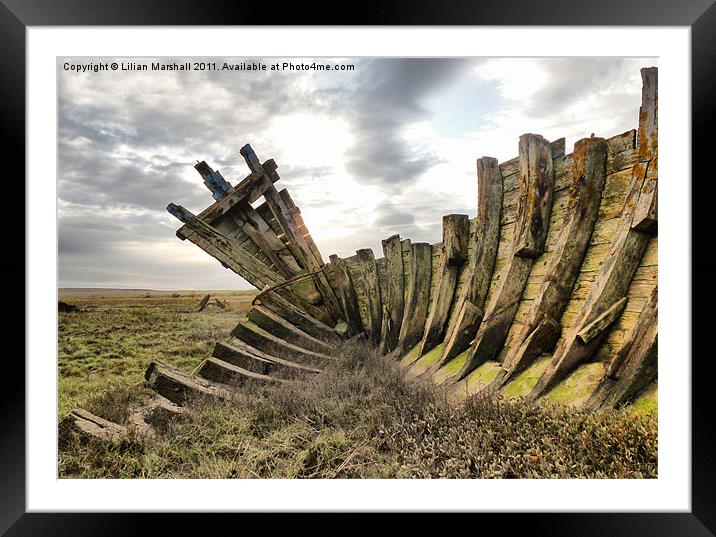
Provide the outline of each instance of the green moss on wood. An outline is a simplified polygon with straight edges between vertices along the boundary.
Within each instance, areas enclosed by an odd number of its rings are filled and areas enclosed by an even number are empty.
[[[433,374],[433,380],[437,385],[442,384],[446,380],[459,372],[467,360],[469,349],[454,358],[443,367]]]
[[[579,367],[545,396],[545,398],[553,402],[578,407],[582,406],[587,400],[605,374],[605,364],[597,362],[583,365]]]
[[[429,369],[437,360],[440,356],[445,343],[442,343],[418,359],[411,367],[409,371],[409,375],[414,376],[420,375]]]
[[[470,393],[475,393],[491,383],[502,369],[500,363],[495,361],[488,361],[480,366],[467,376],[466,380],[467,390]]]
[[[418,358],[418,354],[420,346],[420,343],[417,343],[400,361],[400,365],[403,367],[407,367]]]
[[[528,395],[546,368],[550,361],[551,355],[544,355],[539,358],[530,366],[503,387],[502,394],[507,398],[523,397]]]
[[[633,404],[628,406],[627,409],[635,414],[642,415],[658,415],[658,387],[657,382],[654,382],[634,400]]]

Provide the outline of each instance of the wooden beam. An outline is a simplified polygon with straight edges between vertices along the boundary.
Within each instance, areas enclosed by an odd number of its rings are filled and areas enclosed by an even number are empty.
[[[469,220],[467,215],[450,214],[443,217],[443,248],[437,272],[434,294],[417,358],[430,351],[442,341],[445,327],[452,305],[454,292],[457,282],[459,265],[467,258],[467,252],[469,233]]]
[[[586,345],[596,337],[603,333],[621,314],[626,304],[627,298],[623,297],[608,308],[591,322],[581,327],[577,333],[577,337],[581,343]]]
[[[239,340],[269,355],[287,359],[295,360],[302,363],[319,364],[336,359],[324,353],[312,351],[290,343],[267,332],[250,321],[243,321],[232,330],[231,334]]]
[[[331,352],[332,346],[312,336],[296,327],[267,308],[260,306],[254,306],[248,313],[247,318],[263,329],[280,338],[288,342],[302,347],[311,350],[322,352]]]
[[[330,262],[334,269],[334,273],[338,289],[338,296],[342,306],[348,328],[347,335],[351,336],[363,331],[362,322],[357,297],[350,273],[343,259],[334,254],[330,256]]]
[[[220,199],[231,191],[232,188],[230,183],[224,179],[222,175],[218,170],[214,171],[205,161],[201,161],[194,166],[194,167],[202,177],[206,186],[212,193],[212,197],[216,200]]]
[[[199,378],[225,385],[232,386],[243,384],[248,381],[257,382],[263,384],[280,384],[288,382],[287,380],[269,376],[264,374],[254,372],[220,360],[211,357],[205,359],[197,369],[195,373]]]
[[[455,379],[461,380],[485,361],[496,359],[506,340],[531,270],[533,259],[542,253],[551,212],[552,193],[554,182],[554,174],[552,157],[553,149],[549,142],[539,135],[525,134],[520,137],[519,146],[519,164],[520,186],[514,237],[509,261],[502,272],[499,288],[485,312],[485,316],[479,327],[468,358]]]
[[[622,346],[609,363],[605,377],[590,398],[587,404],[589,408],[617,407],[631,401],[646,387],[655,380],[657,375],[658,331],[658,289],[655,285],[648,301],[643,308],[636,322],[625,338]]]
[[[120,425],[95,415],[83,409],[73,409],[63,421],[63,425],[68,426],[84,438],[94,441],[108,441],[117,440],[125,436],[128,432],[126,427]]]
[[[426,319],[428,314],[432,271],[431,249],[429,243],[415,243],[411,245],[410,268],[410,274],[407,282],[404,312],[398,343],[393,355],[399,358],[421,341]]]
[[[587,138],[576,142],[571,161],[571,185],[569,193],[568,207],[555,250],[552,254],[538,294],[533,303],[521,328],[513,340],[503,362],[504,373],[498,381],[503,384],[523,370],[540,355],[553,349],[561,333],[558,322],[568,304],[598,217],[600,204],[606,178],[607,144],[603,138]]]
[[[145,373],[145,378],[149,386],[160,395],[180,406],[195,398],[211,398],[226,399],[230,398],[230,392],[224,388],[191,376],[178,369],[151,361]]]
[[[658,93],[658,71],[656,67],[640,69],[643,83],[642,90],[642,105],[640,109],[638,143],[638,159],[645,164],[647,170],[636,205],[632,226],[636,230],[655,235],[658,229]]]
[[[383,325],[381,332],[380,353],[385,354],[392,352],[397,346],[404,310],[404,269],[400,236],[396,234],[382,241],[382,247],[386,264],[386,303],[384,304]]]
[[[263,192],[264,197],[274,216],[281,226],[289,242],[297,246],[294,255],[298,254],[303,265],[309,272],[316,272],[315,283],[323,299],[326,309],[335,322],[343,317],[337,299],[324,274],[320,270],[322,266],[317,260],[304,236],[299,230],[292,213],[285,201],[272,184]],[[254,172],[265,174],[274,182],[279,179],[275,167],[272,171],[264,170],[250,145],[246,144],[240,151],[250,169]]]
[[[258,300],[259,303],[267,307],[295,326],[314,337],[323,341],[337,343],[340,339],[335,330],[310,314],[296,307],[276,292],[270,292],[261,296]]]
[[[252,256],[228,237],[209,224],[194,215],[184,207],[169,203],[167,211],[184,223],[187,229],[187,238],[228,267],[254,285],[259,289],[266,285],[275,285],[281,283],[279,276],[266,265]]]
[[[472,273],[468,283],[460,294],[455,305],[455,310],[459,313],[454,316],[446,331],[445,345],[439,358],[430,370],[435,371],[468,348],[476,333],[484,315],[484,305],[492,277],[498,248],[500,223],[503,199],[503,181],[497,159],[490,157],[483,157],[477,160],[478,193],[477,204],[477,227],[473,259],[468,268]]]
[[[233,344],[229,343],[217,342],[212,353],[214,357],[224,361],[251,371],[263,374],[268,374],[276,370],[290,370],[299,373],[319,373],[321,370],[317,368],[273,356],[266,353],[241,341],[238,341]]]
[[[365,283],[366,291],[368,322],[368,334],[369,340],[375,347],[379,346],[382,324],[382,305],[376,264],[374,255],[371,249],[360,249],[356,251],[359,270]]]
[[[519,140],[520,190],[515,231],[514,254],[521,257],[535,258],[543,252],[551,213],[554,178],[552,156],[552,148],[549,142],[540,135],[530,134],[523,134]]]

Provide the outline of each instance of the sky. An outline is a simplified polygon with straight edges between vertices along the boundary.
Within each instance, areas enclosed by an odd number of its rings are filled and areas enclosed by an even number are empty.
[[[475,217],[477,191],[475,161],[482,156],[494,156],[501,162],[517,156],[518,137],[530,131],[551,140],[565,136],[568,153],[577,140],[592,135],[609,137],[636,127],[641,96],[640,68],[658,64],[654,58],[407,58],[399,59],[339,58],[300,59],[248,58],[58,58],[58,286],[169,289],[250,289],[250,285],[193,244],[174,235],[181,224],[165,210],[171,201],[198,214],[214,201],[192,165],[203,159],[234,186],[249,173],[238,149],[249,142],[261,160],[275,159],[281,179],[276,187],[288,189],[326,261],[333,252],[345,258],[368,246],[381,258],[381,240],[398,232],[403,238],[433,243],[441,240],[441,216],[455,212]],[[216,63],[217,71],[79,71],[63,69],[66,63],[169,64],[200,61]],[[353,70],[311,71],[269,70],[272,63],[310,64],[315,61],[325,65],[354,65]],[[267,65],[267,71],[221,70],[224,63],[235,65],[247,62]]]

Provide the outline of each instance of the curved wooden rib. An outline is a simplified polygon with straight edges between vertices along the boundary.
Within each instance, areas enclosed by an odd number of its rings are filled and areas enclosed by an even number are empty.
[[[453,303],[453,297],[457,282],[459,268],[467,258],[469,234],[469,220],[467,215],[450,214],[443,217],[443,248],[437,272],[434,294],[419,350],[416,359],[431,350],[442,341],[445,325]]]
[[[421,340],[428,312],[432,271],[431,250],[429,243],[413,243],[411,249],[409,267],[410,273],[407,281],[404,314],[397,346],[393,356],[399,357],[411,349]]]
[[[642,257],[649,239],[648,235],[633,228],[633,222],[636,209],[649,168],[656,160],[658,156],[655,140],[656,135],[656,99],[655,94],[657,90],[655,69],[642,69],[642,78],[652,82],[644,85],[637,142],[637,152],[640,160],[633,166],[630,192],[620,219],[618,234],[611,246],[608,257],[595,281],[583,306],[572,327],[558,346],[549,365],[531,392],[531,397],[538,397],[546,393],[577,366],[592,356],[596,351],[606,335],[604,330],[584,344],[578,336],[583,329],[626,296],[626,292]]]
[[[436,370],[468,348],[473,337],[484,315],[483,310],[493,272],[498,246],[500,222],[503,199],[503,183],[497,159],[490,157],[483,157],[477,160],[478,191],[476,245],[472,264],[468,269],[472,271],[469,282],[458,298],[454,308],[456,312],[445,334],[445,346],[439,358],[431,370]]]
[[[598,214],[606,176],[607,145],[603,138],[588,138],[576,142],[572,158],[572,184],[569,195],[569,206],[558,242],[557,249],[553,252],[538,295],[535,299],[524,323],[516,338],[510,341],[511,346],[503,362],[504,373],[498,376],[497,383],[503,384],[525,368],[538,356],[554,347],[561,332],[559,321],[569,300],[590,240]]]
[[[400,236],[396,234],[382,241],[382,245],[386,266],[386,300],[384,304],[383,325],[379,350],[383,354],[387,354],[393,351],[398,343],[404,310],[404,270]]]
[[[368,325],[367,330],[369,339],[374,346],[378,346],[380,339],[382,323],[382,309],[381,296],[375,259],[374,255],[371,249],[361,249],[356,251],[358,265],[358,269],[362,276],[366,289],[367,311],[367,317]]]
[[[551,210],[551,205],[554,177],[551,144],[540,135],[526,134],[520,137],[519,151],[520,187],[516,225],[510,262],[505,268],[499,290],[486,311],[467,360],[456,377],[456,381],[463,379],[478,366],[487,360],[495,358],[505,341],[515,314],[534,259],[543,251]]]

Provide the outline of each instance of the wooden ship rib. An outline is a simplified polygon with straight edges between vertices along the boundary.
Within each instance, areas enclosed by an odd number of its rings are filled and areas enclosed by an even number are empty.
[[[549,141],[536,133],[520,136],[517,157],[501,163],[492,157],[477,159],[477,217],[455,214],[444,216],[442,241],[432,245],[394,235],[382,241],[382,258],[366,248],[345,259],[332,254],[325,262],[287,189],[278,190],[278,166],[272,159],[262,163],[248,144],[239,151],[251,172],[234,187],[204,161],[194,166],[216,201],[197,215],[174,203],[167,210],[183,223],[176,236],[193,243],[260,290],[247,317],[234,328],[229,341],[217,342],[212,354],[190,375],[162,364],[152,363],[145,374],[148,383],[163,399],[160,410],[177,413],[194,395],[227,398],[243,379],[274,383],[299,382],[307,375],[320,374],[322,366],[336,359],[336,344],[350,337],[363,337],[387,359],[400,361],[410,376],[431,377],[435,383],[448,383],[455,394],[470,394],[486,389],[501,390],[506,396],[545,397],[595,409],[617,407],[631,402],[647,389],[655,389],[657,378],[657,253],[658,101],[657,68],[642,68],[642,101],[636,129],[606,139],[593,136],[577,141],[571,154],[565,154],[565,138]],[[78,428],[98,431],[103,436],[117,433],[112,425],[81,410],[71,414]]]

